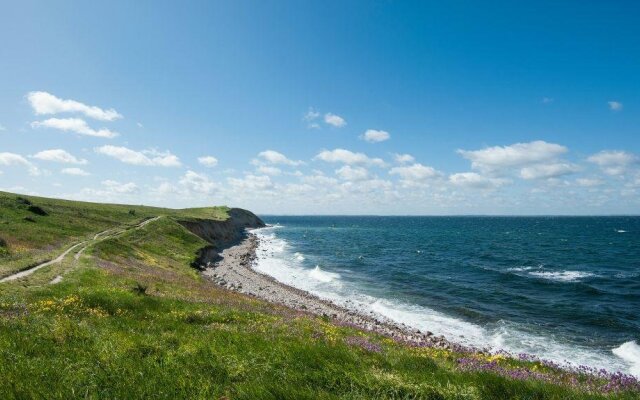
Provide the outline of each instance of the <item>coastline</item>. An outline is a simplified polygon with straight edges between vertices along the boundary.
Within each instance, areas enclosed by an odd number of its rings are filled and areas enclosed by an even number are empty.
[[[453,350],[473,351],[473,350],[451,342],[442,336],[436,336],[428,331],[424,332],[400,323],[395,322],[376,315],[370,315],[338,305],[308,292],[280,282],[270,276],[261,273],[252,268],[256,255],[259,240],[257,236],[249,232],[239,243],[223,250],[216,261],[202,271],[203,275],[218,285],[230,290],[238,292],[273,303],[288,307],[297,311],[312,314],[330,319],[337,324],[353,326],[368,331],[377,333],[414,346],[425,346]]]

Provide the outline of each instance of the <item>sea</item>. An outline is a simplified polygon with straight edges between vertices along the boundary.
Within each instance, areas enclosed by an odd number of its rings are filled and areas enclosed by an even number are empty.
[[[289,285],[305,290],[343,306],[378,315],[468,346],[534,355],[540,358],[574,366],[583,365],[640,376],[640,217],[475,217],[287,216],[263,216],[270,226],[254,231],[261,238],[255,269]]]

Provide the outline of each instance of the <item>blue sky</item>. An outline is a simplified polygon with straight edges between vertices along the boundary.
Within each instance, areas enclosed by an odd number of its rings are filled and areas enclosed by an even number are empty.
[[[4,2],[0,16],[0,189],[74,199],[141,203],[179,207],[224,204],[247,207],[261,214],[637,214],[640,204],[640,112],[640,6],[635,2],[417,2],[299,1],[168,2]]]

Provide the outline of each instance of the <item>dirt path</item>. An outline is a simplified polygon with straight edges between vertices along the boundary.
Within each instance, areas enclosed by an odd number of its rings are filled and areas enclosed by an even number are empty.
[[[23,270],[16,273],[0,279],[0,283],[12,281],[31,275],[38,270],[53,264],[60,263],[67,255],[78,247],[83,246],[74,256],[74,260],[77,261],[85,250],[91,245],[101,241],[115,236],[125,232],[131,229],[139,229],[154,221],[162,217],[160,216],[157,217],[149,218],[132,227],[123,227],[125,228],[115,227],[95,234],[91,240],[87,240],[76,244],[70,247],[57,257],[54,259],[37,265],[28,269]],[[58,275],[49,284],[59,283],[62,279],[62,275]]]

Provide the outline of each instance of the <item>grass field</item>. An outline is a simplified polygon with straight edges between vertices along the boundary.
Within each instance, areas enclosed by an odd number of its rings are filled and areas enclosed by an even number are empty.
[[[470,355],[444,350],[408,346],[389,339],[224,290],[201,277],[190,265],[197,250],[208,244],[175,221],[184,218],[226,219],[226,207],[189,210],[171,210],[147,207],[81,203],[28,197],[29,201],[47,211],[47,216],[33,215],[12,194],[0,193],[0,236],[5,240],[4,253],[0,255],[1,271],[10,272],[39,259],[52,256],[70,244],[116,226],[132,226],[146,218],[162,216],[142,227],[129,229],[91,244],[77,261],[72,257],[57,266],[46,267],[24,280],[0,284],[0,399],[46,398],[51,399],[91,398],[226,399],[509,399],[559,399],[606,398],[637,399],[639,394],[627,383],[564,372],[544,363],[514,360],[498,355]],[[47,284],[53,275],[65,272],[61,283]],[[27,215],[37,222],[23,221]]]

